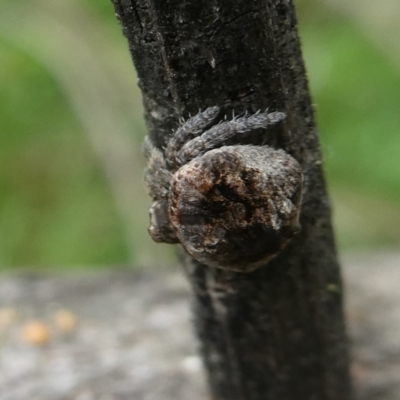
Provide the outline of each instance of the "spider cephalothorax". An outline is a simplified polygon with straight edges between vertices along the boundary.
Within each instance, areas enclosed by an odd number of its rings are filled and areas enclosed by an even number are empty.
[[[235,140],[240,143],[243,135],[257,129],[265,129],[284,120],[286,114],[279,112],[253,114],[213,124],[220,111],[218,107],[210,107],[183,123],[171,137],[164,152],[154,147],[147,136],[145,143],[145,154],[148,160],[146,179],[150,194],[154,201],[150,210],[151,224],[148,231],[155,242],[181,243],[188,253],[203,264],[247,273],[264,264],[279,253],[299,229],[298,221],[303,178],[301,168],[297,161],[285,152],[266,146],[236,144],[227,146],[222,144]]]

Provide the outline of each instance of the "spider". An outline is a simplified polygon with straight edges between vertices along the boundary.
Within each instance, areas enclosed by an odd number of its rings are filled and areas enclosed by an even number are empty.
[[[284,151],[264,145],[241,145],[245,134],[261,128],[266,129],[283,121],[287,115],[281,112],[260,112],[216,123],[220,111],[219,107],[210,107],[182,123],[170,138],[163,152],[153,145],[149,137],[145,139],[144,152],[148,162],[145,178],[149,193],[153,200],[150,210],[150,221],[149,234],[155,242],[181,243],[185,250],[199,262],[208,266],[243,272],[249,272],[265,264],[279,253],[300,229],[299,220],[303,175],[299,163]],[[228,142],[239,142],[233,145],[223,145]]]

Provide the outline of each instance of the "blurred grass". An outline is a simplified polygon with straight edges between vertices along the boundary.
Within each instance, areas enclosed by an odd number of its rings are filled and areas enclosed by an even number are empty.
[[[0,2],[0,267],[89,265],[156,262],[170,256],[170,247],[153,246],[146,233],[148,201],[141,180],[143,163],[139,155],[140,142],[145,133],[140,98],[125,41],[122,36],[109,0],[53,1],[50,6],[45,0]],[[400,165],[399,161],[400,137],[398,133],[400,124],[400,68],[368,37],[355,20],[334,10],[325,1],[303,0],[298,5],[302,41],[325,158],[326,171],[333,198],[339,243],[342,248],[382,246],[398,246],[400,241]]]
[[[400,114],[398,110],[400,103],[400,66],[393,61],[400,53],[400,46],[393,49],[390,58],[379,43],[379,38],[370,34],[359,22],[337,11],[339,0],[333,9],[327,6],[329,2],[299,1],[301,35],[304,54],[320,132],[325,161],[326,176],[331,189],[338,242],[341,248],[400,247]],[[379,7],[372,2],[359,2],[361,7]]]
[[[0,83],[1,87],[0,104],[1,135],[0,140],[0,261],[3,266],[89,263],[122,262],[126,260],[127,252],[121,229],[105,178],[74,114],[59,87],[44,68],[25,54],[2,43],[0,47]]]

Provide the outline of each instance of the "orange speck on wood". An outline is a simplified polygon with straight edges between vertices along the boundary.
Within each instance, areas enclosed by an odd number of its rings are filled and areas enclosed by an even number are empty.
[[[43,345],[49,342],[51,336],[49,327],[44,323],[38,320],[32,320],[25,323],[23,327],[23,340],[27,343],[33,345],[40,346],[38,345]]]
[[[75,314],[70,311],[66,309],[62,309],[58,311],[57,311],[54,316],[54,322],[56,327],[61,331],[65,333],[67,333],[71,332],[76,329],[77,321]]]
[[[8,327],[16,320],[17,316],[17,311],[12,308],[8,308],[4,307],[6,308],[0,308],[0,331]]]

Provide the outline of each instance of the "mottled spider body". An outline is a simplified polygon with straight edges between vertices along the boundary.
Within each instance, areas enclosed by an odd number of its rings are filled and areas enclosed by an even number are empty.
[[[302,185],[302,171],[297,161],[282,150],[277,150],[268,146],[240,145],[223,146],[226,141],[233,139],[240,141],[240,135],[281,122],[286,117],[282,112],[260,113],[227,121],[211,126],[220,111],[217,107],[211,107],[186,121],[171,138],[165,150],[165,156],[146,139],[145,150],[149,165],[146,175],[147,186],[154,202],[150,210],[151,224],[148,232],[156,242],[181,243],[188,253],[203,264],[247,273],[264,264],[279,253],[299,228],[298,222]]]

